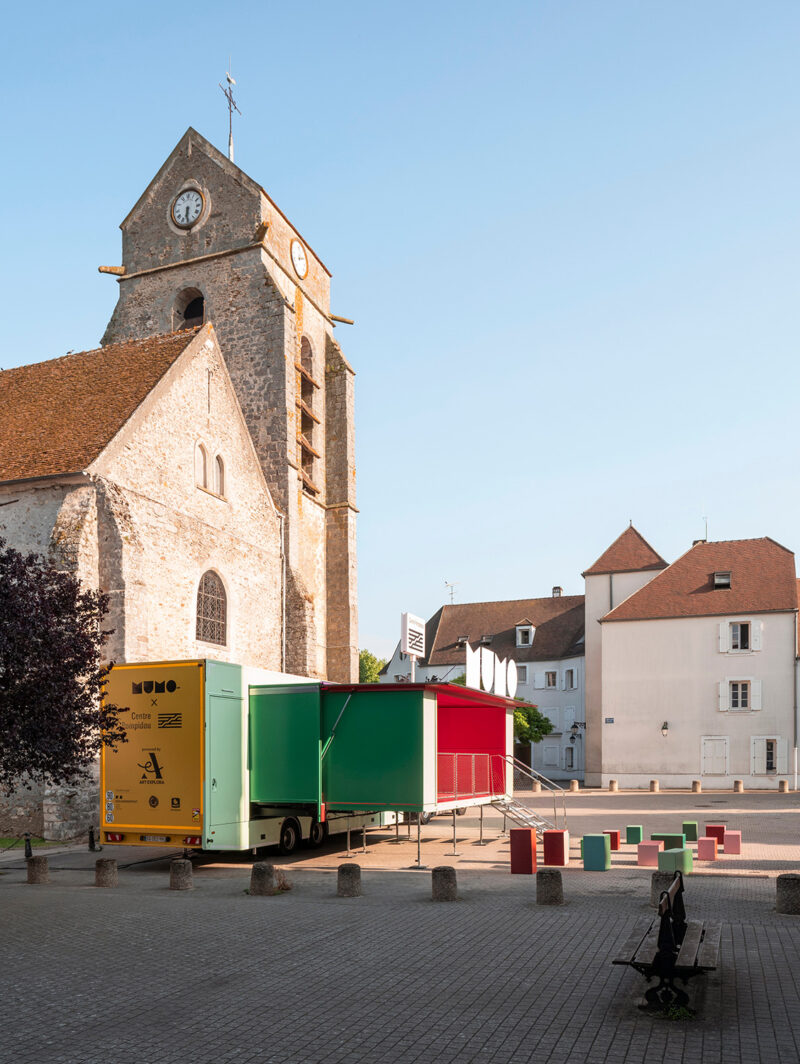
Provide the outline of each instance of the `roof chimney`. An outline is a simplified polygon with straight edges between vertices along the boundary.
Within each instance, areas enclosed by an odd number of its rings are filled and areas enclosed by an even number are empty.
[[[562,587],[558,586],[553,586],[552,591],[552,597],[554,598],[561,597],[563,591]]]

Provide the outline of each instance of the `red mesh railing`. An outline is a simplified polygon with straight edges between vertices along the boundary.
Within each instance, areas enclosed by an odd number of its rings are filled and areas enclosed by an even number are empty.
[[[505,765],[502,758],[484,753],[438,753],[437,758],[437,795],[439,801],[451,801],[505,794]]]

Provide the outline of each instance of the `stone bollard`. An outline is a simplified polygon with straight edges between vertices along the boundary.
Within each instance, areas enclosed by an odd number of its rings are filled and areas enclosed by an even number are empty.
[[[649,788],[650,792],[657,793],[659,792],[659,781],[656,779],[651,779],[649,784]]]
[[[734,793],[743,793],[744,789],[743,780],[734,779],[733,789]]]
[[[277,886],[275,878],[275,869],[273,865],[265,862],[255,862],[252,867],[249,891],[250,895],[263,896],[269,896],[275,893]]]
[[[108,858],[95,860],[95,887],[109,887],[114,888],[118,887],[118,869],[117,860]]]
[[[661,893],[669,888],[674,879],[675,874],[674,871],[653,871],[651,878],[650,903],[653,907],[657,907],[660,901]]]
[[[778,790],[779,788],[779,793],[789,793],[789,784],[787,780],[780,780]]]
[[[562,877],[559,869],[543,869],[536,872],[536,903],[540,905],[560,905],[564,903]]]
[[[783,914],[794,915],[800,915],[800,874],[794,873],[785,873],[777,876],[776,885],[776,911]]]
[[[618,792],[618,781],[615,779],[610,779],[609,782],[608,788],[610,792]]]
[[[44,856],[34,856],[27,859],[27,884],[40,884],[49,883],[49,875],[48,858]]]
[[[192,865],[190,860],[182,858],[174,859],[170,862],[170,879],[169,890],[187,890],[192,889],[193,885],[192,878]]]
[[[348,863],[339,865],[337,881],[337,896],[342,897],[359,897],[362,895],[361,884],[361,870],[360,865],[353,863]]]
[[[532,793],[540,793],[542,789],[541,781],[535,780],[532,783]]]
[[[457,880],[455,867],[450,866],[438,866],[432,869],[432,901],[456,901],[458,897],[457,890]]]
[[[579,781],[576,779],[571,779],[569,782],[569,788],[570,792],[578,792],[580,788],[579,785]]]
[[[693,793],[702,793],[702,785],[701,781],[697,780],[692,781],[691,789]]]

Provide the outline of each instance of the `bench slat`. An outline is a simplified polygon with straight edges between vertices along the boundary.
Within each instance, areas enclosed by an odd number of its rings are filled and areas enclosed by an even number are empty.
[[[718,964],[721,935],[721,923],[710,922],[705,925],[705,934],[697,955],[697,966],[706,969],[715,969]]]
[[[612,964],[630,964],[648,933],[651,929],[653,921],[650,918],[646,917],[637,921],[633,929],[623,945],[617,958],[613,960]]]
[[[675,962],[677,968],[683,967],[692,968],[696,965],[698,953],[701,943],[703,928],[702,922],[688,920],[685,935]]]
[[[658,942],[660,926],[660,921],[656,920],[651,927],[647,935],[642,943],[633,960],[636,964],[651,965],[654,961],[655,957],[658,952]]]

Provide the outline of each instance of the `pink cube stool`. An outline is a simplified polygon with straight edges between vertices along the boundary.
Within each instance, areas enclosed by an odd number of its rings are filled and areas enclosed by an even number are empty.
[[[718,839],[714,836],[701,836],[697,842],[697,857],[698,861],[716,861],[718,854]]]
[[[658,853],[663,850],[664,846],[663,840],[645,841],[638,844],[637,851],[637,864],[641,867],[658,867]]]
[[[705,824],[705,835],[716,837],[719,843],[719,846],[722,847],[724,843],[725,833],[726,830],[724,825],[720,824]]]
[[[560,829],[542,831],[543,847],[543,865],[558,866],[566,867],[569,863],[569,831]]]
[[[726,830],[724,838],[723,851],[726,854],[741,854],[741,836],[742,834],[740,830]]]
[[[606,830],[602,833],[610,836],[610,847],[611,851],[620,851],[620,836],[621,834],[619,830]]]

